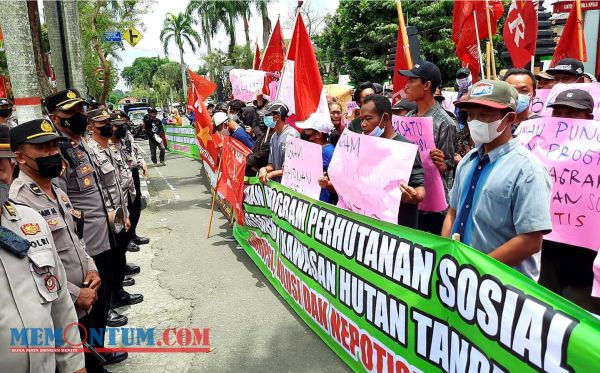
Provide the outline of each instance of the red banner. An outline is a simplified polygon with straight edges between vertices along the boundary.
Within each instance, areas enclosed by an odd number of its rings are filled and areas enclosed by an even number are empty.
[[[243,211],[242,206],[243,198],[245,167],[246,169],[246,156],[251,153],[251,150],[241,143],[230,136],[225,136],[223,145],[220,174],[216,190],[226,201],[230,203],[237,220],[238,224],[243,225]]]
[[[561,1],[553,4],[553,13],[563,13],[570,12],[574,5],[574,2],[570,0],[566,1]],[[600,10],[600,1],[594,0],[596,1],[591,1],[581,0],[581,11],[596,10]]]

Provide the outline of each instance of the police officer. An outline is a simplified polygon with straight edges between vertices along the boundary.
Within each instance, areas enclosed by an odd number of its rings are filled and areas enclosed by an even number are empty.
[[[85,244],[82,240],[84,227],[81,211],[74,209],[66,193],[52,183],[52,179],[59,176],[63,168],[63,161],[57,143],[65,138],[58,135],[53,125],[47,119],[29,121],[10,130],[11,148],[21,169],[19,177],[12,183],[9,196],[13,200],[24,204],[38,211],[46,221],[51,231],[53,240],[59,251],[58,253],[66,272],[68,290],[76,309],[79,322],[83,327],[81,339],[85,338],[85,332],[97,327],[92,322],[89,312],[97,298],[97,291],[101,283],[100,277],[93,259],[85,251]],[[104,372],[100,362],[91,354],[86,354],[86,367],[88,372]],[[106,305],[102,304],[96,306],[103,307]]]
[[[143,301],[143,296],[139,294],[130,294],[123,289],[122,283],[126,274],[126,253],[130,223],[129,217],[127,191],[123,188],[124,182],[119,171],[119,165],[114,155],[114,144],[110,144],[109,141],[113,135],[113,129],[110,120],[110,115],[104,108],[88,112],[88,129],[91,135],[88,141],[92,161],[98,173],[100,183],[104,193],[104,199],[109,215],[109,219],[116,241],[114,281],[112,289],[111,306],[115,308],[139,303]]]
[[[57,369],[61,372],[85,372],[84,354],[80,352],[17,353],[11,352],[11,330],[23,331],[23,328],[39,328],[58,331],[63,330],[64,338],[63,345],[32,346],[32,340],[22,341],[23,345],[14,347],[66,347],[79,346],[81,341],[77,327],[69,326],[77,324],[77,315],[69,296],[67,279],[63,265],[56,251],[50,230],[44,218],[34,210],[26,206],[9,201],[8,196],[13,169],[12,159],[15,155],[10,151],[9,130],[8,126],[0,126],[0,293],[0,372],[53,372]]]
[[[55,126],[69,140],[59,143],[59,147],[63,156],[66,161],[64,170],[56,180],[62,190],[66,192],[74,208],[82,212],[84,223],[83,237],[86,244],[86,250],[93,258],[103,282],[97,292],[98,298],[98,305],[92,308],[90,315],[95,326],[105,325],[115,327],[125,325],[128,318],[109,308],[113,274],[112,255],[111,249],[114,245],[114,240],[109,231],[108,214],[104,204],[102,192],[97,175],[90,158],[89,149],[82,137],[87,127],[87,118],[84,111],[84,101],[78,91],[69,89],[48,96],[44,101],[45,106]],[[122,352],[104,354],[108,364],[120,362],[127,358],[127,353]]]
[[[13,106],[11,101],[6,98],[0,98],[0,124],[5,124],[12,128],[18,124],[16,119],[13,115]]]
[[[111,116],[111,121],[113,125],[113,136],[111,140],[119,152],[115,152],[115,157],[120,157],[126,162],[121,162],[120,165],[128,167],[122,171],[123,178],[128,178],[130,173],[133,186],[133,190],[129,189],[129,207],[131,227],[129,232],[130,236],[130,240],[127,247],[128,251],[139,251],[138,245],[149,243],[149,238],[137,236],[136,229],[141,213],[141,191],[139,170],[141,169],[144,175],[148,172],[146,163],[141,155],[141,149],[135,142],[133,135],[126,129],[130,119],[124,112],[120,111]]]

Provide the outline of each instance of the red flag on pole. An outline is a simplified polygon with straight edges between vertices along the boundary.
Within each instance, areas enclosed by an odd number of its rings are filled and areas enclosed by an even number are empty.
[[[473,77],[473,81],[477,81],[480,71],[480,65],[478,43],[489,35],[488,31],[486,13],[486,2],[482,0],[468,0],[464,1],[455,1],[454,5],[452,38],[456,46],[455,54],[471,71]],[[488,0],[490,15],[490,22],[493,35],[497,30],[497,22],[501,17],[503,13],[503,6],[501,0]],[[477,33],[475,24],[475,17],[477,21]],[[478,41],[477,34],[480,36]]]
[[[253,68],[254,70],[258,70],[260,66],[261,62],[260,50],[258,45],[259,44],[255,43],[255,52],[253,64]]]
[[[403,97],[401,95],[408,81],[408,78],[399,74],[398,71],[401,70],[408,70],[413,67],[409,64],[406,52],[410,53],[409,45],[404,46],[404,40],[403,36],[402,23],[399,22],[397,37],[397,41],[395,57],[395,61],[393,75],[393,92],[392,103],[395,103]]]
[[[585,42],[582,34],[579,30],[579,28],[583,29],[583,21],[577,11],[576,0],[570,12],[566,23],[553,56],[550,66],[553,67],[561,60],[567,58],[574,58],[583,62],[587,61],[587,56]],[[582,50],[579,49],[581,44]]]
[[[538,27],[536,5],[532,0],[513,0],[509,8],[503,31],[504,42],[512,60],[514,67],[518,68],[522,68],[531,61],[531,57],[535,55]]]
[[[300,122],[304,121],[312,114],[316,112],[328,113],[326,98],[323,90],[323,86],[318,65],[311,41],[300,13],[298,13],[293,34],[289,46],[289,51],[281,79],[278,93],[279,99],[285,103],[290,109],[290,114],[296,113],[296,121]]]
[[[270,72],[280,72],[283,67],[285,56],[285,44],[279,20],[278,20],[269,39],[267,46],[264,51],[264,55],[260,64],[259,70]]]
[[[203,160],[209,165],[213,172],[216,171],[218,156],[218,146],[221,141],[220,136],[216,133],[212,133],[212,122],[210,114],[204,105],[204,101],[216,88],[216,84],[197,74],[188,69],[190,81],[190,86],[188,90],[188,100],[187,105],[189,109],[194,111],[196,134],[200,148],[200,152]]]
[[[230,203],[238,224],[243,225],[243,213],[242,204],[243,200],[244,180],[246,164],[246,156],[251,153],[251,150],[237,140],[230,136],[224,137],[220,174],[216,190],[224,199]]]

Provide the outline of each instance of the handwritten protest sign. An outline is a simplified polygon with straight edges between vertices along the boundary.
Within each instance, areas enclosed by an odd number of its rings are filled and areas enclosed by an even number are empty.
[[[320,145],[306,141],[290,136],[286,137],[286,147],[284,165],[284,171],[282,179],[282,185],[312,198],[319,199],[321,189],[318,183],[319,177],[323,175],[323,169],[322,148]]]
[[[600,237],[598,230],[600,223],[600,121],[559,118],[541,118],[522,122],[515,133],[521,142],[529,148],[541,161],[548,170],[553,180],[552,199],[551,207],[553,231],[546,238],[551,240],[596,250],[600,249]]]
[[[457,101],[458,93],[459,92],[445,91],[441,91],[441,92],[445,99],[442,101],[441,105],[444,109],[454,113],[455,109],[454,102]]]
[[[256,97],[256,92],[262,90],[265,77],[265,72],[255,70],[233,69],[229,72],[229,76],[232,88],[232,93],[234,98],[244,101],[253,101]]]
[[[270,99],[270,101],[273,101],[277,99],[277,95],[278,91],[279,83],[278,81],[273,81],[269,83]]]
[[[447,204],[443,182],[439,171],[433,162],[430,155],[430,151],[435,148],[432,119],[431,117],[407,117],[393,116],[392,120],[395,131],[417,145],[424,170],[426,197],[419,205],[419,210],[438,212],[443,211],[447,208]]]
[[[390,222],[397,223],[401,194],[400,185],[408,182],[417,151],[417,146],[409,143],[357,134],[346,129],[340,138],[337,145],[328,170],[328,174],[339,196],[338,206],[361,214]]]
[[[542,111],[541,116],[545,116],[548,117],[552,116],[552,108],[547,106],[549,104],[554,103],[556,98],[558,94],[566,90],[575,89],[580,89],[589,92],[594,100],[594,108],[593,112],[595,120],[600,120],[600,83],[576,83],[574,84],[558,84],[554,86],[550,92],[547,97],[546,103]]]
[[[530,111],[536,114],[541,115],[542,112],[544,108],[548,97],[551,91],[551,89],[537,89],[536,92],[536,96],[532,98],[530,106]]]

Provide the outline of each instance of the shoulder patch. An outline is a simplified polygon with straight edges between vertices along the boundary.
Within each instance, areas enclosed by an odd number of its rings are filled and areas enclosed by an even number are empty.
[[[34,183],[30,183],[29,186],[33,193],[37,195],[43,195],[44,193],[38,185]]]

